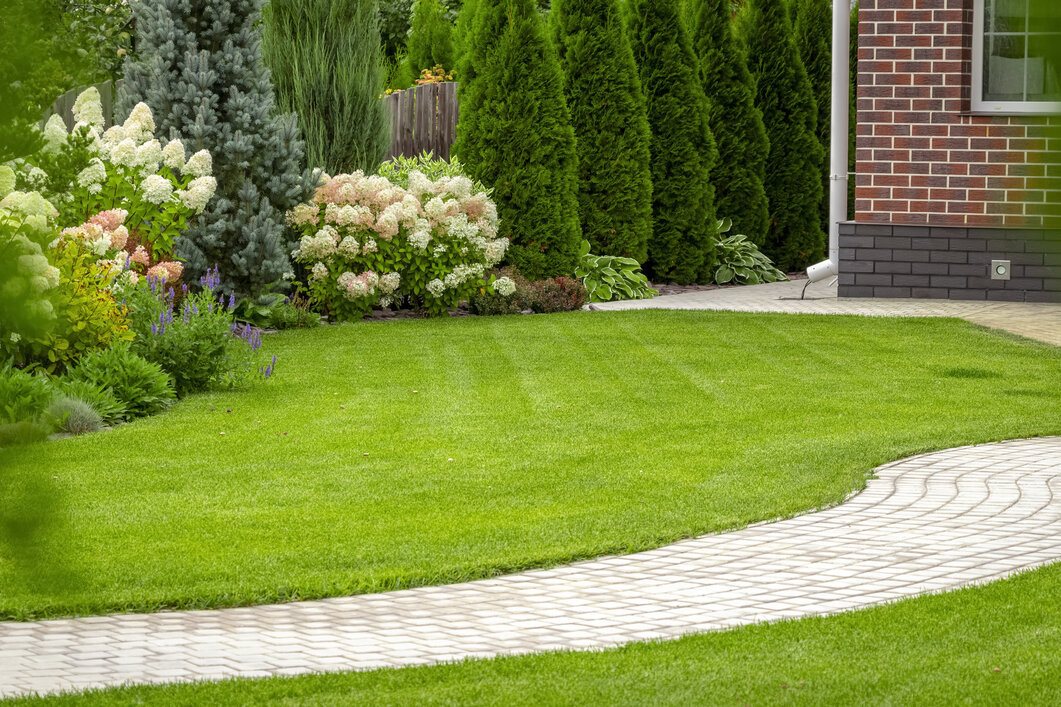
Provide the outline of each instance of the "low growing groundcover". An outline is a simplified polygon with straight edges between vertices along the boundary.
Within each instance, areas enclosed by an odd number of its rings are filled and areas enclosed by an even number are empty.
[[[17,619],[136,610],[217,607],[350,594],[460,581],[610,553],[623,553],[837,503],[862,486],[874,466],[919,452],[1009,438],[1061,433],[1061,351],[950,320],[656,311],[365,323],[278,334],[266,343],[280,358],[275,377],[246,391],[192,396],[166,413],[92,436],[0,451],[0,508],[14,508],[34,484],[53,509],[48,531],[28,555],[6,556],[0,564],[0,616]],[[64,570],[27,578],[16,571],[27,566]]]
[[[665,642],[638,643],[605,652],[559,653],[470,661],[449,665],[259,680],[243,679],[193,685],[131,687],[73,695],[14,701],[19,704],[122,705],[342,705],[517,705],[876,704],[921,705],[977,704],[1048,705],[1061,703],[1061,603],[1056,601],[1061,583],[1061,563],[988,585],[829,617],[763,624]]]

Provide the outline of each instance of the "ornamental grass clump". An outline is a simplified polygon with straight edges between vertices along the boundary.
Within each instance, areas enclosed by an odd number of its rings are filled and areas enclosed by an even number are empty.
[[[473,182],[465,177],[444,177],[433,181],[417,170],[410,173],[406,189],[381,176],[365,176],[361,171],[329,178],[317,190],[312,202],[294,208],[287,219],[303,236],[293,256],[309,273],[307,286],[312,302],[336,320],[360,319],[374,307],[424,308],[433,315],[441,315],[456,307],[486,284],[486,270],[503,260],[509,240],[497,236],[498,211],[486,192],[477,190]]]

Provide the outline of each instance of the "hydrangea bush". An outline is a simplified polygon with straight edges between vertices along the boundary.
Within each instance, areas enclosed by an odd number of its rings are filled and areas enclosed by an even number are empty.
[[[419,171],[410,172],[407,187],[400,186],[381,176],[365,176],[361,171],[323,179],[310,203],[299,205],[288,214],[288,222],[303,234],[293,256],[308,271],[308,290],[313,302],[338,320],[362,318],[372,307],[422,307],[435,316],[445,313],[486,285],[486,270],[503,260],[509,241],[497,236],[497,209],[487,193],[476,189],[472,181],[462,176],[431,179]]]
[[[176,240],[188,226],[191,218],[203,212],[216,190],[217,183],[212,174],[212,157],[208,151],[200,150],[189,156],[180,138],[162,141],[155,135],[156,126],[151,109],[144,103],[137,104],[123,123],[105,130],[99,93],[94,87],[79,95],[73,109],[76,125],[69,132],[59,116],[51,116],[44,129],[44,148],[40,156],[22,161],[19,166],[26,183],[40,186],[56,201],[67,222],[79,222],[101,212],[117,209],[125,211],[124,225],[131,237],[157,260],[168,260],[173,254]],[[45,167],[60,169],[65,174],[48,176]]]

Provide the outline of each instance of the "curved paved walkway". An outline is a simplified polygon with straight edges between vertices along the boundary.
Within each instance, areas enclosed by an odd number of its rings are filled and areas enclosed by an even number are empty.
[[[680,542],[657,550],[463,584],[337,599],[238,609],[97,617],[29,623],[0,623],[0,696],[117,685],[126,682],[162,682],[401,666],[510,653],[604,647],[642,639],[665,638],[762,621],[832,613],[989,580],[1061,559],[1061,436],[962,448],[916,457],[880,467],[864,492],[837,507],[790,519]]]
[[[700,310],[910,317],[951,317],[962,318],[974,323],[1061,346],[1061,303],[1036,303],[927,299],[837,298],[837,286],[824,281],[812,284],[806,289],[805,299],[800,299],[807,281],[803,279],[775,283],[690,292],[682,294],[662,296],[647,300],[629,300],[588,305],[588,309],[596,311],[642,309]]]

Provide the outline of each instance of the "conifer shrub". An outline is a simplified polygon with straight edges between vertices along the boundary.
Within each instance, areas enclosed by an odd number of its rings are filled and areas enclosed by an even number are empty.
[[[820,204],[823,197],[821,180],[822,148],[816,135],[817,107],[811,84],[799,55],[786,0],[748,0],[742,11],[739,24],[750,70],[756,82],[756,105],[762,114],[770,145],[764,184],[771,211],[770,225],[763,251],[781,270],[790,271],[805,267],[820,260],[824,253],[825,237],[821,227]]]
[[[697,70],[697,63],[677,0],[631,0],[629,31],[643,91],[646,96],[650,128],[653,193],[653,233],[649,242],[646,269],[655,281],[685,284],[709,281],[713,272],[714,195],[710,180],[710,171],[717,161],[718,154],[708,123],[708,108]]]
[[[414,6],[408,43],[408,56],[411,67],[415,73],[438,66],[448,69],[454,69],[453,27],[446,15],[446,9],[439,0],[417,0]]]
[[[649,129],[646,104],[641,88],[636,65],[617,0],[556,0],[551,11],[556,46],[565,76],[565,93],[577,144],[579,213],[583,235],[597,252],[645,260],[652,227],[651,133]]]
[[[279,108],[298,116],[305,143],[306,158],[310,167],[319,167],[330,173],[374,169],[384,157],[389,146],[389,121],[385,105],[379,99],[386,78],[380,46],[379,15],[376,0],[271,0],[263,11],[263,57],[271,72]]]
[[[461,63],[469,68],[460,75],[461,119],[458,124],[455,150],[472,177],[491,186],[500,218],[500,235],[511,240],[508,260],[531,280],[573,273],[582,236],[578,216],[576,140],[564,96],[563,79],[554,48],[546,35],[539,12],[531,0],[476,0],[466,45],[469,55]]]
[[[717,212],[731,217],[735,230],[760,246],[765,240],[769,222],[769,207],[764,186],[766,161],[769,151],[769,144],[761,114],[755,105],[755,85],[733,32],[729,0],[690,0],[688,7],[693,43],[699,63],[699,76],[709,103],[709,123],[719,151],[719,160],[711,174]]]
[[[277,114],[269,73],[262,60],[258,25],[262,0],[140,0],[132,5],[137,31],[137,56],[126,64],[122,105],[125,112],[141,100],[153,110],[159,132],[164,135],[176,130],[191,151],[206,150],[213,156],[213,171],[217,181],[217,195],[177,242],[177,253],[193,276],[200,276],[215,265],[219,266],[225,290],[253,294],[278,284],[291,271],[289,234],[285,231],[283,212],[305,199],[316,182],[312,174],[303,171],[304,149],[294,114]]]
[[[797,44],[801,59],[806,69],[815,99],[817,108],[816,136],[822,148],[820,172],[822,184],[822,197],[819,204],[822,232],[829,233],[829,159],[831,124],[831,89],[832,69],[831,65],[832,5],[830,0],[794,0],[793,8]],[[857,35],[857,20],[853,26],[853,34]]]

